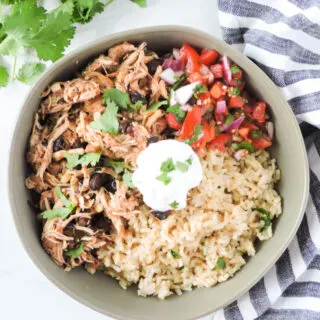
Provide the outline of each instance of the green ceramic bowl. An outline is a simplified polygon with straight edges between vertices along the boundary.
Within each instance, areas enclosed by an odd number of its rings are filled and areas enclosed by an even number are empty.
[[[197,30],[178,26],[162,26],[138,29],[111,35],[89,44],[67,55],[51,66],[31,90],[21,110],[14,132],[11,146],[9,166],[9,186],[10,202],[16,226],[23,245],[36,266],[59,288],[80,302],[102,313],[118,319],[180,320],[185,319],[194,319],[208,314],[230,303],[247,291],[260,279],[277,260],[289,244],[297,230],[303,215],[307,200],[309,180],[308,165],[304,143],[296,120],[290,108],[277,88],[272,82],[259,68],[243,55],[218,39]],[[155,50],[168,51],[173,47],[178,47],[185,42],[197,47],[213,48],[227,55],[245,71],[249,84],[257,95],[271,106],[275,124],[276,140],[271,152],[278,161],[282,174],[279,190],[283,200],[283,213],[274,226],[274,237],[266,242],[259,244],[257,254],[231,279],[212,288],[203,288],[188,292],[179,297],[174,295],[163,301],[153,298],[139,298],[133,289],[125,291],[111,278],[98,273],[93,276],[81,269],[66,273],[53,262],[41,247],[39,231],[34,214],[27,204],[29,194],[24,185],[24,179],[26,174],[25,161],[25,151],[34,116],[40,101],[40,95],[48,85],[55,81],[69,79],[92,59],[112,46],[125,40],[136,42],[147,41],[149,46]]]

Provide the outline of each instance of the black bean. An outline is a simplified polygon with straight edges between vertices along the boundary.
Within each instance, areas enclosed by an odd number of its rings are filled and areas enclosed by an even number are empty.
[[[130,95],[131,104],[132,103],[134,104],[140,101],[144,104],[143,105],[147,104],[147,102],[146,97],[137,92],[131,92]]]
[[[170,210],[166,211],[153,211],[151,212],[154,216],[160,220],[164,220],[168,217],[171,212]]]
[[[93,173],[90,178],[89,185],[92,190],[98,190],[102,187],[105,187],[107,191],[112,192],[110,193],[115,193],[116,189],[116,183],[114,178],[112,175],[105,173]]]
[[[62,135],[60,136],[54,141],[53,146],[53,151],[56,152],[61,150],[65,150],[67,148],[67,144],[63,136]]]
[[[110,219],[102,214],[94,214],[91,220],[91,225],[94,230],[103,229],[106,233],[107,234],[111,234],[112,230],[112,223]]]
[[[193,95],[188,102],[188,104],[192,106],[196,104],[197,100]]]
[[[148,145],[154,143],[158,142],[159,141],[159,137],[153,136],[154,137],[150,137],[147,142]]]
[[[163,59],[154,59],[152,60],[147,64],[148,70],[150,74],[150,75],[154,75],[158,67],[159,66],[163,64]]]
[[[67,236],[72,237],[74,236],[74,225],[73,223],[69,223],[63,230],[63,234]]]

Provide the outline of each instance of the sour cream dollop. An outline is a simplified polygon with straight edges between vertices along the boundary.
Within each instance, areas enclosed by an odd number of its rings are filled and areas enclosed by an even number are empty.
[[[133,174],[132,181],[142,194],[145,204],[157,211],[165,211],[173,209],[182,209],[186,207],[187,194],[189,190],[199,185],[203,176],[201,164],[199,158],[190,146],[185,143],[174,140],[163,140],[149,145],[145,150],[140,153],[137,159],[137,168]]]

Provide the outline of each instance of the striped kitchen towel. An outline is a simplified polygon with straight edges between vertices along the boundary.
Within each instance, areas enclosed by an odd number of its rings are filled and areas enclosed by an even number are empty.
[[[315,127],[320,128],[320,0],[219,0],[219,15],[223,38],[228,43],[241,51],[259,66],[274,82],[280,89],[288,101],[296,115],[304,135],[310,166],[310,194],[308,203],[302,223],[293,241],[279,260],[266,275],[249,292],[227,307],[216,312],[213,317],[214,320],[227,319],[233,320],[244,319],[293,319],[320,320],[320,130]]]

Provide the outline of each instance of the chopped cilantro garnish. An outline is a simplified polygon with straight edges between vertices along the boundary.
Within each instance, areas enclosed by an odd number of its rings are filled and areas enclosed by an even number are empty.
[[[186,139],[185,142],[186,143],[190,145],[195,142],[202,133],[202,127],[203,129],[202,125],[197,125],[195,128],[193,135],[191,139]]]
[[[56,217],[61,217],[64,221],[74,209],[76,207],[75,206],[71,201],[66,198],[59,187],[55,187],[55,192],[57,196],[57,197],[61,199],[65,206],[66,207],[51,209],[53,210],[47,210],[41,213],[42,217],[46,219],[52,219]]]
[[[225,125],[228,125],[233,122],[234,118],[231,114],[228,114],[228,115],[225,121]]]
[[[168,101],[166,100],[162,100],[164,101],[159,101],[153,104],[150,108],[145,111],[148,112],[154,111],[160,108],[161,106],[168,105]]]
[[[237,79],[237,84],[238,86],[242,84],[243,80],[241,79]]]
[[[239,96],[240,94],[240,90],[239,88],[231,87],[228,89],[228,92],[229,96]]]
[[[201,84],[197,84],[194,89],[194,94],[197,99],[199,97],[197,96],[201,93],[203,93],[207,91],[207,90],[206,86]]]
[[[127,171],[123,174],[122,178],[124,183],[128,185],[130,188],[134,188],[135,187],[133,183],[132,182],[132,173],[128,171]]]
[[[156,179],[162,182],[163,182],[164,185],[168,185],[171,181],[171,177],[170,176],[169,177],[167,173],[163,172],[162,174],[156,177]]]
[[[171,203],[170,206],[171,208],[176,209],[178,208],[179,204],[177,201],[175,201]]]
[[[140,6],[142,8],[146,8],[147,6],[147,0],[130,0]]]
[[[184,119],[186,114],[186,112],[182,110],[180,105],[178,104],[176,104],[171,106],[166,110],[169,114],[169,112],[175,115],[177,121],[181,123]]]
[[[83,155],[71,153],[69,152],[65,152],[64,155],[66,157],[67,161],[67,168],[71,168],[75,167],[80,164],[95,166],[99,161],[101,154],[99,153],[88,153]]]
[[[186,80],[188,76],[186,73],[184,74],[173,84],[172,88],[174,91],[181,87]]]
[[[248,103],[248,100],[246,98],[242,98],[242,100],[244,103]]]
[[[67,251],[65,254],[70,257],[77,258],[82,253],[83,249],[83,243],[81,243],[79,247],[75,249]]]
[[[239,143],[232,143],[232,147],[235,151],[239,150],[244,149],[248,150],[250,152],[254,152],[255,150],[254,146],[250,142],[246,141],[243,141]]]
[[[224,270],[226,267],[226,263],[223,257],[219,257],[216,263],[215,270]]]
[[[126,169],[131,170],[133,169],[128,165],[124,163],[126,162],[119,160],[113,160],[109,159],[107,160],[106,161],[106,165],[112,167],[115,172],[115,173],[119,174],[123,172],[125,168]]]
[[[183,162],[177,161],[176,164],[176,168],[180,171],[184,173],[188,171],[189,167],[189,165],[188,164]]]
[[[237,72],[241,71],[239,67],[235,65],[230,68],[232,74],[233,73],[234,74],[235,73],[239,73]]]
[[[260,130],[254,130],[251,132],[252,138],[257,138],[262,136],[262,131]]]
[[[110,100],[110,98],[106,98],[108,99],[105,99],[106,109],[99,119],[90,123],[90,127],[96,130],[104,132],[108,132],[110,134],[114,135],[118,134],[119,123],[118,120],[117,116],[118,108],[115,102]]]
[[[178,252],[174,251],[175,250],[170,250],[170,252],[172,256],[174,259],[178,259],[181,258],[181,257]]]
[[[174,170],[175,170],[175,166],[173,162],[172,158],[169,158],[161,164],[160,170],[165,173],[168,173]]]
[[[255,210],[259,212],[261,217],[264,222],[264,227],[263,225],[262,231],[266,229],[269,225],[270,226],[271,221],[270,214],[266,209],[262,208],[255,208],[252,210]]]
[[[112,88],[107,90],[103,92],[104,103],[107,105],[108,98],[111,102],[112,100],[116,105],[122,109],[127,110],[131,103],[129,97],[127,93],[122,91],[115,88]]]
[[[190,165],[192,165],[192,161],[193,161],[191,156],[186,160],[186,164],[187,163]]]

